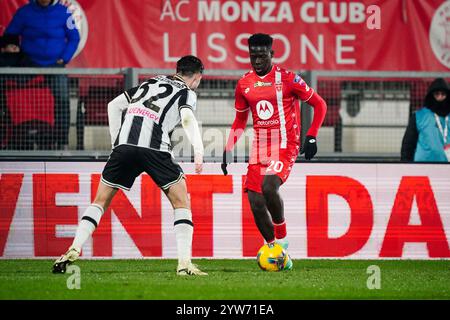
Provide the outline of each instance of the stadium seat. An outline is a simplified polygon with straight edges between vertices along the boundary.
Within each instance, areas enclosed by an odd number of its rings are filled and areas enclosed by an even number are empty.
[[[342,152],[342,119],[340,115],[341,104],[342,96],[341,85],[341,81],[337,80],[324,80],[318,82],[318,87],[317,91],[323,98],[327,104],[327,112],[324,121],[323,126],[334,127],[334,152]]]
[[[39,149],[52,149],[52,142],[54,123],[54,98],[50,89],[45,84],[45,77],[40,75],[29,78],[25,77],[6,81],[6,88],[5,92],[6,100],[6,106],[9,113],[8,117],[9,121],[9,128],[7,136],[2,143],[6,144],[8,149],[17,150],[32,150],[36,147]]]
[[[79,79],[79,98],[77,110],[77,150],[84,150],[84,134],[85,126],[108,126],[108,120],[107,103],[123,92],[123,81],[122,77],[112,76],[110,77],[104,77],[100,78],[86,77]]]

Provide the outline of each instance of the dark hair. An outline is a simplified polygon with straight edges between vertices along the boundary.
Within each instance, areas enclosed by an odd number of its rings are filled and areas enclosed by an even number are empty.
[[[19,46],[19,36],[5,34],[1,37],[0,38],[0,48],[3,48],[11,44],[18,46]]]
[[[188,56],[184,56],[177,61],[176,70],[177,73],[186,76],[191,76],[196,73],[203,73],[204,67],[202,61],[198,58],[192,55],[186,55]]]
[[[258,46],[262,46],[271,48],[272,47],[273,39],[270,35],[266,34],[258,33],[257,34],[253,34],[253,35],[249,37],[248,42],[249,47]]]

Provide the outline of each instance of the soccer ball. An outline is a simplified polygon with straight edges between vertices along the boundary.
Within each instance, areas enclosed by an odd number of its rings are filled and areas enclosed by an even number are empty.
[[[284,270],[290,259],[287,253],[282,246],[276,243],[272,243],[270,244],[266,244],[261,247],[258,252],[257,257],[258,266],[265,271],[275,272]]]

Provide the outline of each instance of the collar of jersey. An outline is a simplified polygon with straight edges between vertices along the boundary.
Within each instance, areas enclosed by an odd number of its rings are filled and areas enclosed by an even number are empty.
[[[270,71],[266,74],[264,76],[260,76],[256,74],[256,73],[255,71],[255,75],[259,77],[260,79],[264,79],[266,77],[270,74],[271,74],[275,67],[275,65],[272,65],[272,67]]]
[[[186,85],[187,85],[186,81],[179,75],[177,74],[176,73],[173,77],[177,80],[182,82]]]

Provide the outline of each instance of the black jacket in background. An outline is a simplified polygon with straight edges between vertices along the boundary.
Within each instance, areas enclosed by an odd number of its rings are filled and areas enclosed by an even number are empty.
[[[444,117],[450,114],[450,95],[449,87],[445,79],[437,78],[431,84],[428,89],[426,96],[425,95],[423,106],[429,109],[438,115]],[[413,162],[419,136],[419,133],[417,128],[415,111],[411,116],[408,123],[402,142],[401,153],[401,162]],[[439,102],[434,99],[433,94],[436,91],[443,91],[447,93],[447,97],[443,102]]]

